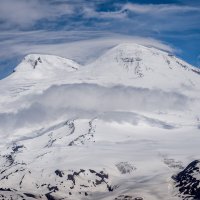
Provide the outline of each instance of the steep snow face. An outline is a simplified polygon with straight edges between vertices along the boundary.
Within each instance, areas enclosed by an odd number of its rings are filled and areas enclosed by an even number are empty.
[[[112,82],[112,81],[124,84],[125,83],[132,85],[140,86],[150,88],[154,87],[158,88],[167,89],[178,89],[176,88],[187,89],[196,88],[199,84],[200,70],[177,58],[171,54],[151,47],[145,47],[140,45],[134,44],[122,44],[113,48],[107,52],[95,61],[88,66],[91,76],[104,81],[104,82],[108,81]]]
[[[58,76],[64,73],[71,72],[78,70],[80,66],[78,64],[71,60],[56,56],[50,55],[30,54],[25,57],[22,61],[14,70],[15,73],[12,76],[12,78],[32,79],[38,79],[49,78],[53,77]]]

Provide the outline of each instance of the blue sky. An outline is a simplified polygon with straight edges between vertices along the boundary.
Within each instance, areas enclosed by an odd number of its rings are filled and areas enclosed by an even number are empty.
[[[74,59],[81,63],[86,63],[96,57],[106,49],[123,42],[133,42],[141,44],[154,46],[169,51],[171,51],[179,57],[196,66],[200,66],[200,0],[115,0],[0,0],[0,78],[7,76],[26,54],[33,53],[43,53],[54,54],[69,58]]]

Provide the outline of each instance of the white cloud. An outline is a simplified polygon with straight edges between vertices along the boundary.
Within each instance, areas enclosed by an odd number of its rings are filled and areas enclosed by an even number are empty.
[[[37,32],[23,32],[15,33],[11,34],[9,40],[4,40],[1,44],[1,49],[4,49],[0,53],[0,58],[8,58],[14,55],[19,56],[23,56],[27,54],[34,53],[55,54],[63,57],[72,59],[82,63],[87,63],[91,61],[97,57],[106,50],[118,44],[131,42],[136,43],[147,46],[153,46],[157,48],[172,52],[176,51],[170,45],[166,44],[161,41],[151,38],[147,38],[136,36],[130,36],[111,33],[99,32],[69,32],[63,31],[57,32],[39,31]],[[60,41],[62,42],[52,43],[53,40]],[[35,41],[39,41],[36,45]],[[47,40],[49,42],[43,42]]]
[[[187,6],[171,4],[134,4],[128,3],[123,6],[123,10],[127,10],[126,9],[136,13],[143,14],[148,14],[155,15],[155,13],[164,13],[168,14],[173,13],[181,13],[185,12],[200,11],[200,8],[192,6]]]
[[[200,9],[197,5],[197,7],[193,6],[186,5],[164,4],[133,4],[129,3],[122,6],[122,11],[126,11],[128,14],[127,13],[128,18],[126,22],[129,26],[133,27],[137,27],[137,30],[148,33],[156,33],[157,36],[166,32],[169,34],[174,31],[177,35],[177,31],[181,35],[183,35],[183,32],[186,31],[196,29],[199,27]]]
[[[57,5],[50,4],[45,1],[35,0],[1,0],[0,3],[0,20],[3,21],[5,26],[12,27],[14,26],[25,27],[34,25],[38,20],[47,19],[53,19],[64,14],[72,14],[74,10],[72,6],[67,4]]]
[[[120,11],[122,10],[114,11],[109,11],[105,12],[101,11],[96,11],[94,7],[85,7],[84,6],[83,11],[84,18],[91,18],[106,19],[122,19],[126,18],[126,14],[122,12]]]
[[[30,95],[25,97],[25,99],[21,100],[21,106],[25,102],[30,104],[27,108],[23,108],[14,113],[0,113],[0,122],[1,130],[5,131],[2,134],[11,132],[17,128],[25,128],[31,126],[39,127],[41,125],[47,124],[59,119],[67,119],[81,117],[95,117],[102,116],[106,117],[106,113],[113,113],[115,119],[124,117],[119,113],[127,113],[123,116],[126,118],[133,113],[137,112],[154,112],[158,111],[167,112],[171,111],[175,112],[188,110],[191,102],[186,96],[172,92],[166,92],[159,90],[153,90],[140,88],[120,86],[106,87],[94,84],[86,84],[71,84],[56,86],[54,86],[48,89],[41,94],[37,95]]]

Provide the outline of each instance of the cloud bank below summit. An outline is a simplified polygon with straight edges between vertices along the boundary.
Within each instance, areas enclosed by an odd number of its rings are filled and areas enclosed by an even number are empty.
[[[141,112],[156,112],[181,111],[189,109],[189,105],[192,101],[185,96],[177,93],[169,92],[164,92],[160,90],[154,90],[123,86],[105,87],[94,84],[66,84],[68,85],[53,86],[39,95],[31,95],[26,97],[21,101],[17,103],[23,107],[14,113],[0,113],[0,125],[4,131],[1,135],[11,132],[17,128],[28,127],[34,124],[36,128],[45,123],[51,123],[62,116],[65,119],[80,117],[96,117],[108,114],[112,113],[113,119],[120,114],[116,113],[126,113],[126,115],[121,115],[123,122],[123,116],[128,116],[133,117],[130,113]],[[26,102],[29,102],[28,107]],[[24,101],[26,104],[23,105]]]

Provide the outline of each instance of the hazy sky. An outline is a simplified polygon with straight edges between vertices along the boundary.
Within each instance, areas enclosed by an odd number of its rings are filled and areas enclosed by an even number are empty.
[[[165,50],[174,52],[176,55],[196,66],[200,65],[200,0],[136,0],[0,0],[0,78],[4,77],[9,74],[25,55],[31,53],[43,53],[54,54],[74,59],[81,63],[87,63],[97,56],[106,49],[123,42],[133,42],[146,45],[151,45]]]

